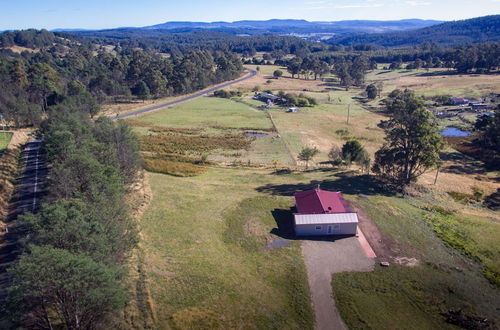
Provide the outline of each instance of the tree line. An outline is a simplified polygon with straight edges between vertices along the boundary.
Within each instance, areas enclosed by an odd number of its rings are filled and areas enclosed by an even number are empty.
[[[8,287],[10,315],[22,325],[31,328],[52,329],[56,328],[79,329],[104,328],[110,326],[112,315],[124,307],[127,301],[127,288],[121,283],[126,274],[125,261],[138,241],[137,230],[123,197],[127,187],[135,177],[140,165],[137,139],[125,122],[113,122],[107,118],[100,118],[93,122],[83,111],[51,111],[49,118],[41,124],[40,132],[44,135],[43,150],[47,160],[51,165],[46,193],[38,213],[27,213],[19,217],[27,232],[22,244],[25,251],[17,263],[8,270],[12,284]]]

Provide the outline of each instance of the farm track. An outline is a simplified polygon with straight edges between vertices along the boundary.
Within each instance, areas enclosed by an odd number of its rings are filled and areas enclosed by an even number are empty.
[[[143,109],[119,115],[113,118],[116,119],[123,119],[132,117],[146,113],[168,108],[175,105],[191,100],[204,96],[209,93],[213,92],[219,89],[224,88],[229,86],[251,78],[257,75],[257,71],[251,69],[247,69],[248,73],[244,76],[237,79],[214,86],[195,93],[191,95],[169,102],[150,107]]]

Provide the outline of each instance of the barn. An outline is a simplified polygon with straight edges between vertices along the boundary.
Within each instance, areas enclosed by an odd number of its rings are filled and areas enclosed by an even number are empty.
[[[340,192],[334,192],[318,189],[308,190],[294,194],[296,205],[297,213],[294,214],[294,228],[297,236],[352,235],[356,235],[357,231],[358,219],[357,213],[353,212],[349,205],[345,200]]]

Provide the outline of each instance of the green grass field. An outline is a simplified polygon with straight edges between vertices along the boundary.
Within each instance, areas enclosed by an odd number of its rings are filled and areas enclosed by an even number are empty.
[[[224,150],[219,150],[210,154],[209,159],[215,161],[232,162],[256,164],[271,164],[273,160],[278,160],[279,164],[286,165],[293,165],[294,163],[282,139],[275,139],[275,133],[271,132],[273,127],[271,121],[265,112],[243,103],[253,101],[245,98],[242,102],[212,97],[204,97],[174,107],[134,118],[131,123],[139,121],[146,124],[142,126],[135,125],[136,131],[140,134],[149,134],[148,122],[151,126],[182,128],[192,128],[202,130],[203,134],[213,134],[217,135],[230,133],[239,134],[245,131],[265,131],[268,136],[256,137],[249,150],[230,151]]]
[[[12,133],[8,132],[0,132],[0,155],[5,150],[9,143],[12,137]]]
[[[369,152],[375,152],[383,141],[383,131],[377,125],[383,117],[368,111],[353,103],[351,106],[349,124],[347,124],[347,105],[325,104],[310,108],[303,108],[297,113],[287,113],[282,110],[272,112],[273,117],[279,132],[294,155],[296,156],[304,146],[315,146],[320,150],[320,154],[314,159],[315,162],[328,161],[328,153],[333,145],[342,146],[346,139],[351,138],[355,138],[359,139]],[[345,135],[339,134],[340,130],[349,132]]]
[[[290,241],[290,246],[269,250],[264,248],[276,237],[269,232],[277,226],[271,212],[276,209],[288,209],[292,204],[292,199],[283,197],[274,197],[257,193],[254,188],[268,183],[268,177],[259,173],[236,169],[212,169],[196,178],[178,178],[157,174],[149,174],[154,198],[151,205],[142,218],[141,226],[144,237],[143,246],[150,285],[160,321],[175,328],[185,329],[240,328],[245,324],[257,328],[312,329],[313,319],[305,270],[298,242]]]
[[[202,97],[167,109],[136,117],[136,119],[149,122],[154,125],[163,126],[201,128],[209,128],[213,126],[221,126],[229,128],[233,128],[268,129],[272,127],[271,123],[267,118],[263,112],[246,105],[226,99],[211,97]]]
[[[401,266],[393,263],[389,268],[378,268],[374,273],[349,273],[334,275],[332,281],[333,289],[342,317],[351,329],[371,328],[376,329],[391,329],[402,328],[409,329],[454,328],[446,322],[442,314],[452,310],[461,310],[465,315],[476,316],[499,322],[498,311],[500,292],[483,276],[481,268],[473,260],[481,258],[488,264],[499,265],[500,248],[497,241],[500,234],[500,224],[489,220],[488,214],[471,218],[458,215],[454,220],[460,221],[460,225],[440,227],[450,237],[459,238],[468,249],[467,253],[448,244],[450,240],[443,236],[444,241],[440,239],[434,230],[440,224],[435,218],[436,212],[431,212],[423,209],[432,210],[426,202],[435,198],[429,196],[422,198],[401,198],[377,196],[371,196],[368,200],[356,198],[356,203],[368,212],[382,230],[396,240],[397,251],[399,255],[417,259],[419,263],[415,267]],[[445,205],[454,205],[449,200]]]
[[[324,189],[344,192],[345,197],[369,214],[386,237],[392,255],[409,258],[417,263],[412,268],[393,262],[389,268],[378,268],[372,273],[346,273],[333,275],[332,284],[337,304],[344,321],[351,329],[418,329],[457,328],[445,322],[447,312],[461,310],[464,315],[492,320],[499,324],[500,291],[493,284],[500,268],[500,217],[478,205],[462,205],[442,191],[426,185],[429,190],[412,197],[399,197],[382,192],[371,178],[328,168],[275,176],[268,170],[235,167],[231,168],[208,167],[208,171],[193,177],[176,177],[149,173],[153,194],[152,204],[142,218],[144,265],[160,328],[169,327],[182,329],[215,328],[241,328],[249,324],[256,328],[306,329],[314,326],[305,272],[298,241],[291,241],[289,247],[267,250],[265,246],[278,237],[273,233],[276,223],[271,212],[276,209],[287,209],[293,205],[291,194],[320,185]],[[341,146],[347,139],[357,138],[372,155],[383,142],[383,131],[376,126],[385,117],[364,108],[355,100],[363,94],[360,89],[342,90],[334,84],[303,91],[321,101],[319,106],[301,109],[298,113],[286,113],[284,108],[273,107],[269,110],[278,132],[270,132],[272,123],[266,112],[255,108],[262,103],[243,97],[242,102],[208,97],[135,118],[147,124],[134,126],[139,134],[149,134],[151,127],[198,129],[209,135],[265,130],[271,135],[253,140],[250,150],[218,150],[210,155],[210,160],[240,164],[271,164],[274,159],[281,165],[293,165],[293,160],[303,146],[316,146],[321,150],[314,162],[325,161],[332,145]],[[384,93],[408,84],[416,84],[418,93],[426,95],[467,88],[456,76],[441,90],[435,77],[431,88],[419,86],[427,77],[414,77],[415,73],[402,70],[382,74],[370,73],[368,80],[388,79],[384,86]],[[296,92],[301,80],[283,80]],[[260,66],[262,74],[271,74],[278,67]],[[350,123],[346,124],[347,106],[351,102]],[[452,211],[443,214],[442,205]],[[378,99],[368,104],[376,107]],[[473,89],[479,95],[483,90]]]

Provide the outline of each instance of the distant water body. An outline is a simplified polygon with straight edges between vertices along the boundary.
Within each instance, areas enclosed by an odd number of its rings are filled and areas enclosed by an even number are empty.
[[[448,127],[441,131],[441,135],[445,137],[465,137],[471,135],[471,133],[466,131],[464,131],[454,127]]]

